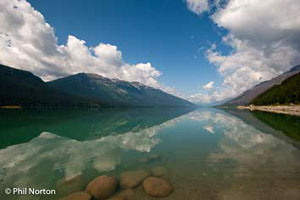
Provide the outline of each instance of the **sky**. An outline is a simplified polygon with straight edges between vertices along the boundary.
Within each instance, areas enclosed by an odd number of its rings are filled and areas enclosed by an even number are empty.
[[[0,5],[0,63],[13,67],[30,71],[46,81],[81,72],[95,73],[104,76],[129,81],[137,81],[192,101],[200,103],[208,103],[233,98],[262,81],[270,79],[288,70],[292,67],[300,63],[300,0],[297,0],[145,0],[91,0],[87,1],[79,0],[1,0]]]

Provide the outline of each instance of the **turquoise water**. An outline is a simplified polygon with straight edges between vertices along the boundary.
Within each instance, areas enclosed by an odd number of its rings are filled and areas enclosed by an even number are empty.
[[[97,176],[103,174],[113,175],[117,177],[123,172],[129,170],[145,169],[149,170],[157,166],[163,166],[167,171],[167,175],[174,188],[174,192],[165,199],[204,199],[227,200],[260,199],[264,200],[273,199],[300,199],[300,146],[297,138],[300,128],[299,118],[290,118],[273,114],[251,113],[244,111],[225,111],[207,108],[201,108],[196,110],[166,109],[101,110],[97,111],[0,111],[0,167],[1,199],[58,199],[70,193],[84,189],[89,180]],[[5,187],[27,187],[55,189],[58,195],[49,196],[5,195],[3,192]],[[156,199],[146,195],[141,187],[136,187],[134,191],[138,199]],[[276,120],[285,121],[278,128]]]

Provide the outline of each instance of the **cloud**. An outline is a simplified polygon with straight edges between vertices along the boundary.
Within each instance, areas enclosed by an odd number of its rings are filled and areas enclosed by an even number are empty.
[[[227,98],[234,97],[251,88],[255,85],[261,82],[272,78],[288,70],[292,67],[300,63],[300,13],[296,11],[300,9],[300,1],[296,0],[288,0],[284,1],[278,0],[264,0],[266,1],[254,0],[250,1],[246,0],[229,0],[225,6],[219,7],[210,17],[218,27],[228,30],[228,34],[223,37],[223,43],[232,49],[230,53],[225,53],[217,49],[217,45],[213,45],[207,50],[206,55],[208,61],[216,66],[219,73],[223,79],[223,83],[217,88],[209,94],[211,101],[218,101]]]
[[[59,45],[53,28],[45,20],[42,14],[36,10],[25,0],[1,0],[0,5],[0,63],[17,68],[30,71],[39,76],[45,80],[49,80],[68,75],[81,72],[94,73],[110,78],[115,78],[128,81],[136,81],[157,88],[165,88],[158,83],[157,78],[163,74],[150,64],[152,63],[139,63],[131,65],[125,62],[122,57],[122,53],[115,45],[101,43],[93,47],[87,46],[85,41],[77,38],[69,34],[66,44]]]
[[[209,10],[209,5],[208,0],[186,0],[187,5],[188,9],[195,13],[200,15],[201,14]]]
[[[205,88],[204,89],[208,90],[212,89],[214,85],[214,81],[211,81],[201,87]]]
[[[209,103],[213,101],[212,98],[212,96],[204,93],[199,93],[191,95],[188,99],[192,102],[194,102],[199,103],[197,102],[205,103]]]

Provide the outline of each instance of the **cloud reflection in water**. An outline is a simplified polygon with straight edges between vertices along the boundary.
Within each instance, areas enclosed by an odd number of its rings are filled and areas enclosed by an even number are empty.
[[[1,176],[3,180],[11,185],[24,186],[28,183],[33,184],[32,182],[35,178],[38,186],[42,179],[52,176],[51,172],[62,169],[64,172],[65,179],[68,180],[81,174],[84,169],[89,166],[95,169],[99,172],[114,170],[121,161],[121,152],[124,150],[132,150],[140,152],[150,152],[153,147],[158,144],[160,140],[156,136],[162,128],[173,126],[174,121],[170,120],[159,125],[143,129],[138,132],[129,132],[117,135],[112,135],[93,140],[85,141],[79,141],[63,137],[47,132],[43,132],[37,137],[26,143],[10,146],[4,149],[0,150],[0,159],[1,167],[3,172]],[[32,177],[33,169],[42,170],[39,168],[44,168],[48,174],[40,173]],[[21,174],[22,174],[22,178],[15,178]],[[43,163],[47,163],[46,168]]]

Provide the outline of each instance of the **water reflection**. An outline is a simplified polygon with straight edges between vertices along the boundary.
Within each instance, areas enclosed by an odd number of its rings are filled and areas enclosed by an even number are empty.
[[[88,118],[92,122],[81,121],[80,115],[71,118],[60,125],[48,127],[53,129],[59,130],[57,134],[46,129],[37,136],[24,143],[8,146],[0,151],[0,157],[1,169],[0,173],[1,187],[11,186],[25,187],[25,186],[50,188],[54,187],[62,188],[61,181],[75,180],[80,183],[79,189],[87,184],[87,180],[81,182],[82,177],[87,179],[92,178],[102,173],[120,173],[125,168],[130,170],[142,167],[148,167],[149,163],[138,161],[146,154],[153,151],[163,158],[157,163],[166,167],[170,172],[170,178],[176,191],[166,199],[199,199],[197,198],[222,200],[229,199],[263,199],[297,199],[300,195],[300,152],[297,146],[297,140],[292,143],[268,125],[248,113],[238,114],[233,115],[223,111],[212,109],[199,109],[192,112],[184,111],[152,111],[132,111],[101,115],[95,113]],[[145,199],[144,193],[137,191],[140,199]],[[68,124],[74,124],[75,129],[71,127],[64,127]],[[102,126],[96,121],[105,122]],[[136,118],[127,117],[136,115]],[[43,128],[47,127],[44,123]],[[29,131],[28,127],[24,130]]]
[[[300,117],[292,116],[281,114],[272,113],[256,111],[257,112],[252,112],[245,110],[226,110],[226,111],[240,119],[245,123],[250,125],[254,127],[264,133],[272,135],[294,146],[300,150]]]
[[[135,132],[154,126],[158,125],[164,122],[185,114],[193,110],[191,108],[179,109],[167,108],[165,109],[114,109],[92,110],[61,110],[52,111],[20,110],[0,110],[0,149],[10,145],[27,142],[40,135],[41,132],[50,132],[59,136],[70,138],[80,141],[91,140],[106,136],[113,134],[122,134],[130,131]]]
[[[135,111],[123,112],[122,115],[114,113],[108,119],[105,115],[100,118],[96,114],[96,118],[103,122],[110,122],[100,126],[98,126],[99,138],[97,139],[81,141],[61,136],[48,132],[43,132],[38,136],[25,143],[13,145],[0,150],[0,157],[1,169],[0,180],[2,180],[1,186],[8,187],[16,186],[21,187],[39,187],[52,188],[51,184],[57,180],[62,179],[66,181],[71,180],[82,175],[87,171],[95,170],[97,174],[114,170],[121,161],[121,155],[123,151],[133,150],[139,152],[148,152],[161,141],[156,136],[161,129],[172,126],[176,121],[169,118],[177,116],[188,111],[186,110],[166,109],[162,116],[162,111],[153,110],[152,114],[148,115],[149,111]],[[123,116],[131,116],[133,112],[135,113],[135,117],[131,119]],[[112,131],[110,135],[102,134],[108,130]],[[73,135],[86,134],[86,132],[78,132]],[[74,124],[75,127],[79,127],[79,124]],[[117,119],[112,122],[111,118]],[[124,129],[119,128],[124,125]],[[130,130],[125,133],[124,130]]]
[[[223,171],[226,171],[226,175],[230,175],[230,180],[219,190],[217,199],[298,199],[300,194],[300,151],[292,145],[278,137],[278,133],[274,133],[271,128],[266,128],[267,124],[263,124],[268,131],[269,135],[254,126],[247,124],[242,120],[222,112],[204,111],[196,111],[187,115],[190,119],[200,121],[208,125],[203,128],[210,133],[216,128],[221,129],[223,135],[218,144],[218,148],[208,155],[208,160],[214,163],[214,167],[221,166]],[[224,170],[229,166],[229,170]],[[247,117],[244,115],[244,119]]]
[[[275,168],[272,170],[280,169],[285,162],[285,167],[297,169],[300,165],[299,159],[300,157],[299,150],[282,140],[270,134],[266,134],[255,127],[245,123],[245,122],[238,118],[223,112],[197,110],[197,111],[188,114],[184,117],[201,122],[206,125],[202,127],[209,133],[214,133],[216,129],[222,130],[223,136],[219,142],[217,153],[213,153],[209,156],[214,160],[218,160],[231,159],[237,161],[242,165],[255,168],[262,170],[264,169],[262,165],[267,163],[272,164]]]
[[[154,137],[161,126],[153,127],[141,132],[130,132],[120,135],[104,137],[96,140],[86,141],[77,141],[62,137],[46,132],[41,133],[40,135],[27,143],[11,146],[0,151],[0,158],[2,167],[8,171],[4,180],[8,180],[15,175],[21,174],[31,180],[32,177],[26,173],[40,165],[45,161],[52,165],[55,169],[62,169],[66,180],[70,179],[81,174],[83,170],[88,165],[100,172],[113,170],[120,161],[121,150],[130,149],[143,152],[144,151],[149,151],[154,146],[159,143],[159,139]],[[23,178],[14,183],[17,185],[22,185],[29,181]],[[41,174],[40,180],[45,179],[44,174]]]

